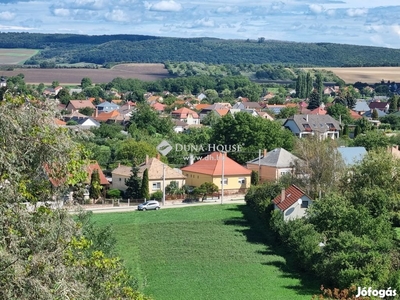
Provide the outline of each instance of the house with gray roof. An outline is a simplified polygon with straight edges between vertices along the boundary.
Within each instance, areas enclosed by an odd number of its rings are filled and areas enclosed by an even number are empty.
[[[99,113],[106,112],[110,112],[116,110],[118,110],[120,108],[117,104],[108,102],[109,101],[104,101],[96,106],[97,109]]]
[[[357,100],[355,105],[353,109],[355,111],[359,114],[361,115],[368,111],[370,111],[370,108],[368,104],[365,100],[360,99],[358,100]]]
[[[324,139],[328,138],[335,139],[339,138],[340,126],[339,122],[329,115],[295,115],[292,117],[287,119],[283,125],[283,126],[291,131],[295,135],[300,138],[311,135],[316,136],[320,139]]]
[[[68,123],[67,124],[68,127],[71,128],[86,130],[88,130],[94,127],[100,127],[100,123],[90,117],[82,118],[84,117],[79,117],[73,116],[75,117],[71,117],[68,122],[74,121],[72,122],[76,124],[72,125],[68,125]]]
[[[368,111],[363,114],[363,117],[370,118],[372,118],[373,112],[374,109],[372,109]],[[378,117],[378,118],[383,117],[387,115],[387,113],[381,110],[376,108],[377,113]]]
[[[286,174],[293,174],[294,168],[296,162],[301,162],[301,159],[282,148],[276,148],[269,152],[268,153],[265,149],[263,155],[246,163],[246,167],[250,170],[258,172],[259,176],[259,180],[262,182],[269,181],[276,181],[280,179],[280,177]]]
[[[364,157],[367,153],[365,147],[340,147],[336,149],[341,155],[346,166],[351,166],[360,162],[361,162]]]

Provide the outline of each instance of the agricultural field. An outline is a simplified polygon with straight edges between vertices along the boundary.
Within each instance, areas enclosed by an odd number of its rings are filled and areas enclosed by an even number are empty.
[[[268,235],[266,225],[260,222],[257,216],[248,206],[231,204],[164,209],[157,211],[96,214],[92,216],[96,226],[112,225],[117,241],[117,250],[131,272],[139,281],[140,290],[158,300],[182,299],[201,300],[205,299],[226,300],[239,299],[310,300],[313,294],[318,294],[320,284],[309,280],[306,276],[301,277],[293,272],[283,257],[278,254],[280,250],[275,247],[272,238]]]
[[[400,82],[400,67],[356,67],[352,68],[312,68],[315,69],[324,69],[332,72],[342,79],[348,84],[352,84],[358,81],[367,83],[371,84],[380,82],[383,79],[386,83],[388,80],[396,82]]]
[[[22,64],[27,60],[38,53],[39,51],[40,50],[30,49],[10,49],[0,48],[0,65],[15,65]]]
[[[36,84],[43,83],[46,85],[50,85],[53,81],[57,81],[62,85],[79,85],[83,77],[89,77],[93,83],[107,83],[118,77],[126,79],[129,78],[134,78],[146,81],[152,81],[165,78],[170,77],[169,72],[165,69],[163,64],[121,64],[109,69],[104,68],[94,69],[77,68],[41,69],[16,69],[12,71],[0,71],[0,76],[7,76],[5,77],[15,76],[21,73],[25,75],[25,82],[28,84]]]

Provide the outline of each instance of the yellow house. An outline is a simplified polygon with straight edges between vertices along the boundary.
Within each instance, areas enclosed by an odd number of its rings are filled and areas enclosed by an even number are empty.
[[[191,165],[188,166],[181,169],[186,178],[186,185],[197,187],[206,182],[213,182],[221,191],[222,187],[222,174],[224,178],[224,191],[226,194],[233,193],[243,193],[250,187],[251,175],[251,170],[249,170],[237,163],[226,155],[219,152],[214,152]]]
[[[138,176],[142,178],[144,170],[148,169],[149,181],[149,190],[150,194],[163,189],[163,181],[164,167],[165,169],[165,185],[167,186],[173,181],[177,182],[179,188],[185,185],[185,176],[178,170],[172,168],[162,162],[157,158],[150,158],[146,157],[146,161],[137,167],[139,168]],[[112,171],[112,189],[118,189],[124,191],[127,189],[126,182],[131,175],[132,167],[130,166],[119,165],[117,168]]]

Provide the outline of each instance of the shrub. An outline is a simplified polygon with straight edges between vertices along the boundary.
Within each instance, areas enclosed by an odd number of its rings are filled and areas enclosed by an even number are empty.
[[[160,201],[161,200],[163,199],[163,192],[161,191],[157,191],[151,194],[151,199]]]
[[[115,199],[120,197],[121,195],[121,191],[117,189],[111,189],[107,191],[107,197],[110,198]]]

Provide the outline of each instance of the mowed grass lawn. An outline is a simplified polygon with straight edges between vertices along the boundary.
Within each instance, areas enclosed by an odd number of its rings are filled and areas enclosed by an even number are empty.
[[[132,274],[139,280],[141,291],[157,300],[183,299],[188,300],[256,299],[291,300],[301,299],[310,300],[313,294],[318,293],[319,284],[304,280],[294,273],[288,272],[284,258],[275,254],[268,245],[269,239],[264,226],[250,209],[244,205],[212,205],[167,209],[156,211],[96,214],[92,218],[98,226],[112,224],[117,240],[117,250]]]

